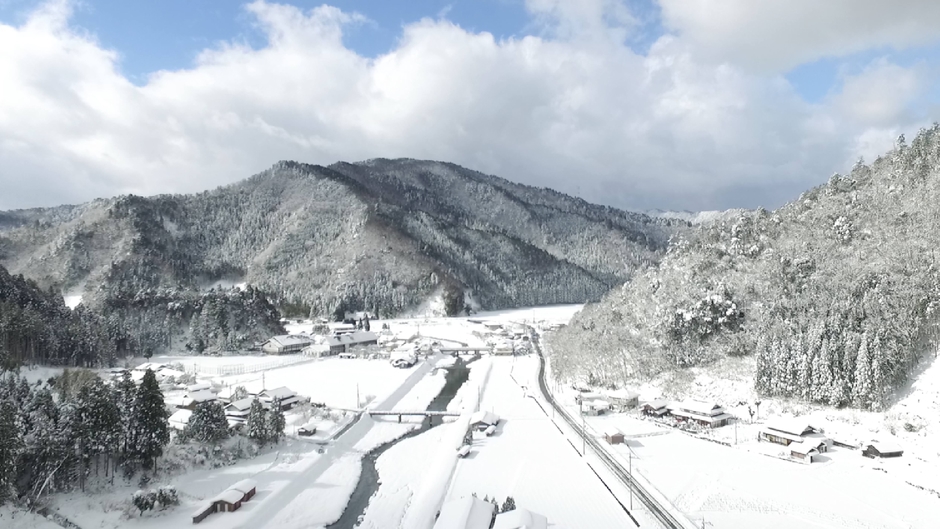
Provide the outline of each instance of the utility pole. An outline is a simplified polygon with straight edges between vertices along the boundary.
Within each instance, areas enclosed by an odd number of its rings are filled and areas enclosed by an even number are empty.
[[[262,389],[264,390],[266,389],[265,380],[265,374],[266,373],[262,372]]]
[[[738,444],[738,440],[737,433],[738,433],[737,428],[737,422],[738,424],[737,418],[735,418],[734,423],[734,428],[735,440],[734,445]]]
[[[583,399],[581,406],[582,426],[582,457],[584,457],[586,452],[586,426],[585,422],[586,422],[583,410]]]
[[[361,404],[359,390],[359,385],[357,382],[356,387],[356,408],[359,409],[361,408]]]
[[[629,465],[628,470],[630,477],[630,510],[633,511],[633,497],[634,481],[632,477],[632,449],[628,452],[629,458]]]

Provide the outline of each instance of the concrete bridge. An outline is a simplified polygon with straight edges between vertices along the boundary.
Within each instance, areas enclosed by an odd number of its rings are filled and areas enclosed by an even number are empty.
[[[459,412],[436,411],[422,410],[411,410],[405,411],[383,410],[370,410],[366,412],[371,416],[397,416],[399,424],[401,422],[402,416],[422,416],[426,417],[433,416],[451,416],[456,417],[462,414]]]

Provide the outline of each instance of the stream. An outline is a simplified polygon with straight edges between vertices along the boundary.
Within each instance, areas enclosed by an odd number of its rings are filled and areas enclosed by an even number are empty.
[[[384,452],[399,442],[419,435],[438,425],[442,424],[444,417],[440,416],[431,416],[425,418],[419,428],[411,431],[399,438],[379,446],[368,453],[361,459],[362,471],[356,487],[352,494],[342,515],[336,522],[327,526],[327,529],[354,529],[365,512],[373,495],[377,492],[379,485],[379,476],[376,467],[376,461]],[[470,371],[468,365],[479,357],[474,357],[468,361],[458,357],[457,361],[451,366],[445,368],[445,383],[439,394],[431,402],[425,410],[432,411],[444,411],[459,389],[468,379]]]

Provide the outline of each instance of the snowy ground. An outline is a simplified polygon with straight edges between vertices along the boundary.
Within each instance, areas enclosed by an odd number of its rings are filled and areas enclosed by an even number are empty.
[[[0,527],[14,529],[60,529],[60,526],[48,520],[43,516],[6,505],[0,508]]]
[[[470,456],[459,460],[447,498],[454,499],[476,493],[479,497],[494,496],[501,502],[510,495],[515,498],[516,504],[547,516],[552,527],[572,529],[607,527],[636,527],[621,506],[604,486],[567,438],[560,433],[550,418],[522,386],[530,387],[537,391],[536,380],[538,365],[537,357],[495,358],[480,407],[497,413],[503,420],[493,437],[476,437]]]

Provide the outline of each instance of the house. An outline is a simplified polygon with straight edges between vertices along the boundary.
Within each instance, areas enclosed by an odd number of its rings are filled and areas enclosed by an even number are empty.
[[[706,403],[697,401],[687,400],[677,405],[671,410],[671,414],[677,417],[681,420],[691,421],[701,425],[713,428],[720,427],[726,425],[733,417],[732,415],[725,413],[724,408],[715,403]]]
[[[200,403],[209,402],[217,400],[217,396],[208,389],[202,389],[195,391],[189,391],[175,403],[178,408],[192,410]]]
[[[624,443],[624,434],[618,430],[613,428],[610,428],[606,430],[605,429],[604,434],[605,440],[611,445]]]
[[[864,457],[875,458],[901,457],[903,453],[903,449],[899,446],[895,444],[885,442],[873,441],[865,445],[862,454]]]
[[[492,353],[493,355],[504,356],[510,356],[514,355],[515,351],[514,346],[511,342],[503,341],[504,342],[497,343],[493,346]]]
[[[193,384],[187,387],[187,392],[193,392],[207,390],[211,390],[212,387],[210,383],[206,382],[199,383]]]
[[[292,408],[300,399],[296,392],[284,386],[271,389],[266,389],[257,394],[257,396],[264,406],[268,409],[276,400],[280,401],[281,410],[287,410]]]
[[[611,404],[613,408],[620,411],[624,411],[638,407],[639,401],[639,393],[634,392],[623,389],[608,392],[606,398]]]
[[[188,424],[193,411],[186,409],[179,409],[170,416],[168,420],[168,424],[170,428],[182,431]]]
[[[247,422],[250,408],[254,398],[250,397],[235,401],[227,405],[224,409],[226,417],[230,424],[233,425]]]
[[[313,344],[313,340],[308,335],[280,335],[273,337],[262,343],[261,348],[264,353],[272,355],[276,355],[298,353],[308,346]]]
[[[813,462],[814,457],[819,456],[819,451],[817,448],[815,443],[809,442],[801,442],[799,443],[793,443],[789,445],[790,453],[791,457],[796,460],[801,461],[808,464]]]
[[[316,434],[317,428],[319,422],[315,420],[309,422],[298,428],[297,433],[298,435],[307,437]]]
[[[819,438],[818,435],[822,433],[822,429],[813,426],[797,418],[783,418],[769,423],[762,428],[758,435],[758,441],[766,441],[788,446],[792,443],[802,443],[807,437]]]
[[[492,522],[495,506],[476,497],[470,496],[444,503],[432,529],[489,529]]]
[[[356,325],[352,324],[342,323],[336,323],[334,324],[330,324],[329,327],[332,335],[334,336],[347,334],[357,331]]]
[[[603,414],[607,412],[612,408],[608,401],[601,399],[596,399],[594,400],[582,400],[581,404],[582,414],[595,416]]]
[[[584,391],[580,391],[575,397],[575,402],[580,405],[582,402],[600,399],[604,399],[605,395],[596,392]]]
[[[525,509],[516,507],[518,508],[502,513],[496,515],[495,521],[492,529],[547,529],[548,525],[547,518],[543,515]]]
[[[640,409],[643,414],[651,417],[660,418],[670,413],[668,401],[659,399],[661,400],[654,400],[643,404]]]
[[[500,419],[497,414],[487,411],[481,411],[474,412],[471,416],[470,423],[470,427],[481,431],[486,430],[488,427],[497,425]]]
[[[329,350],[330,354],[338,354],[347,352],[350,348],[377,344],[378,336],[371,331],[353,330],[352,332],[336,335],[335,334],[326,338],[326,342],[329,346]]]
[[[201,505],[193,514],[193,524],[199,523],[212,513],[217,512],[232,512],[239,509],[243,503],[248,501],[256,494],[256,481],[249,479],[244,479]]]

